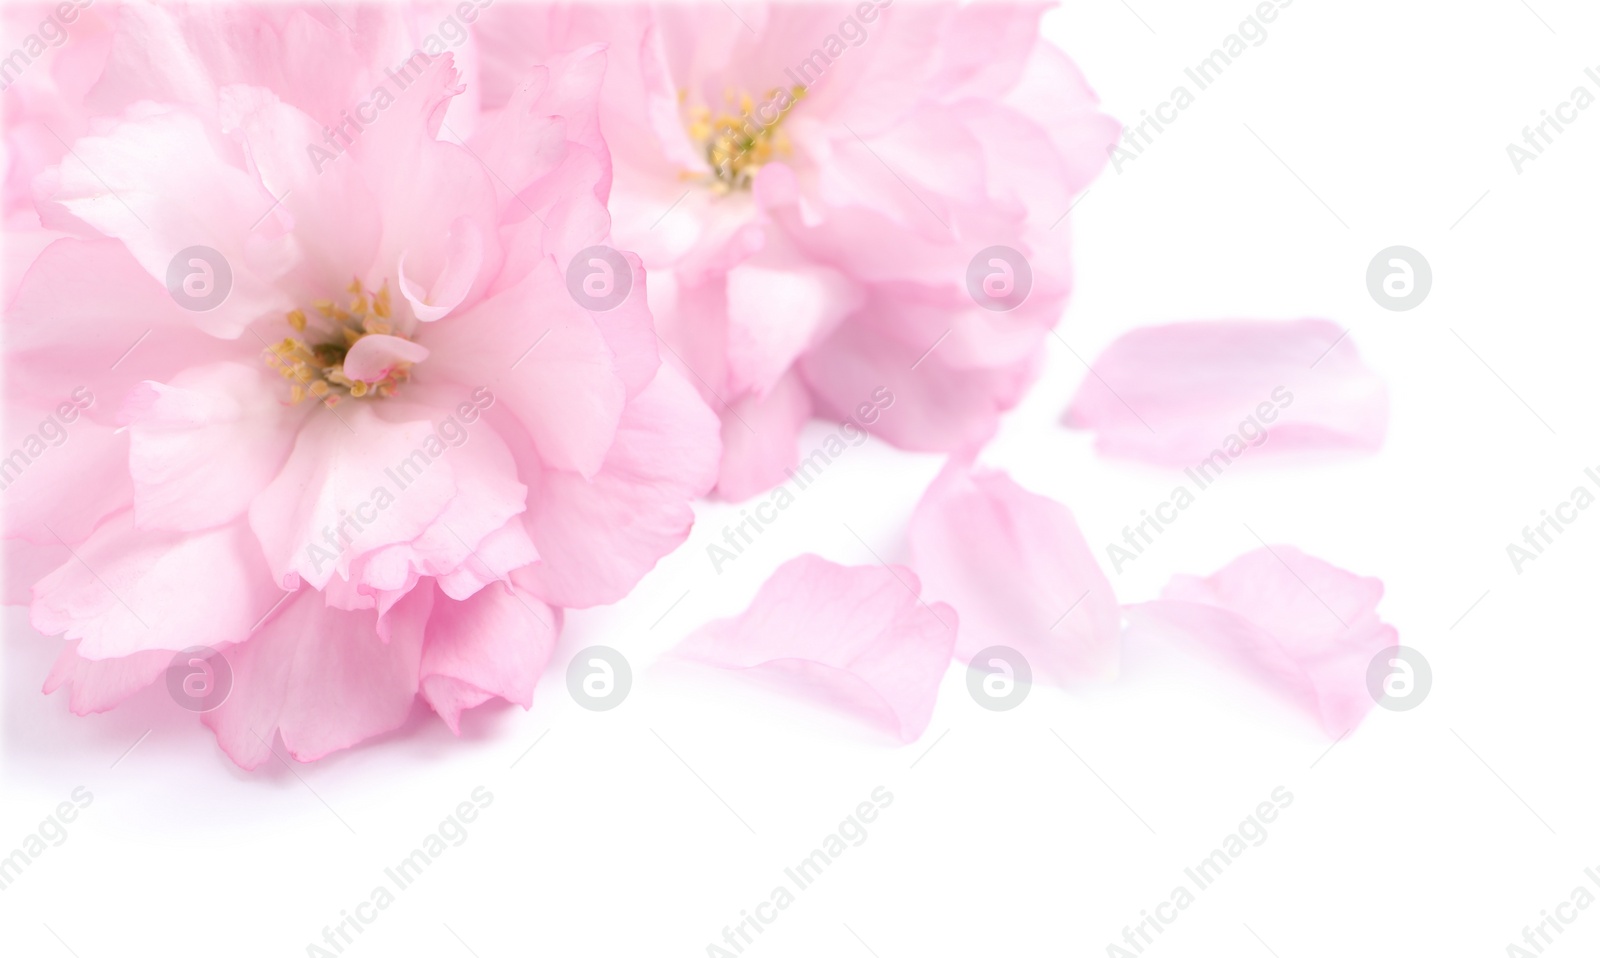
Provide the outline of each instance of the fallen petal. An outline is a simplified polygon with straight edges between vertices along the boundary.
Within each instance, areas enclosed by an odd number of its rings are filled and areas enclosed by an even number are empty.
[[[1208,461],[1220,466],[1251,449],[1250,453],[1332,450],[1375,451],[1383,444],[1388,416],[1387,391],[1381,379],[1363,364],[1346,330],[1325,319],[1285,321],[1221,320],[1142,327],[1117,338],[1094,362],[1065,415],[1066,426],[1094,431],[1098,452],[1166,466],[1197,466]]]
[[[675,652],[683,657],[725,669],[756,669],[779,678],[802,694],[816,698],[896,733],[903,742],[915,741],[927,727],[955,643],[958,617],[948,605],[924,603],[919,596],[920,582],[909,569],[898,566],[845,567],[805,554],[781,566],[761,588],[750,607],[740,617],[711,622],[683,642]]]
[[[1328,734],[1341,737],[1357,725],[1375,703],[1366,683],[1369,664],[1379,651],[1399,644],[1397,630],[1378,619],[1376,608],[1384,589],[1380,579],[1359,576],[1281,544],[1244,554],[1208,578],[1176,575],[1163,591],[1161,600],[1125,606],[1131,635],[1148,631],[1197,642],[1240,664],[1317,715]]]
[[[1002,472],[970,471],[968,463],[955,460],[930,487],[912,517],[908,531],[913,565],[922,577],[928,597],[952,604],[962,620],[955,655],[964,662],[988,646],[1005,645],[1023,654],[1035,672],[1062,683],[1115,676],[1121,617],[1114,592],[1067,507],[1026,490]]]

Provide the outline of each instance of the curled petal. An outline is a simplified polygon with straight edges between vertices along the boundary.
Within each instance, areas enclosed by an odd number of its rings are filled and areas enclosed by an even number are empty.
[[[1022,653],[1037,672],[1060,682],[1112,677],[1117,669],[1120,615],[1113,590],[1066,506],[1023,489],[1003,472],[969,472],[966,463],[954,460],[929,489],[913,515],[908,532],[913,564],[924,582],[928,596],[954,605],[963,622],[955,655],[965,661],[987,646],[1006,645]]]
[[[311,761],[400,726],[410,714],[418,689],[423,636],[433,601],[432,590],[415,589],[388,614],[387,642],[378,635],[376,613],[329,608],[315,589],[302,589],[273,615],[250,640],[227,652],[234,682],[227,700],[202,717],[230,758],[242,767],[251,770],[270,758],[274,732],[280,733],[288,752],[299,761]]]
[[[348,351],[343,361],[343,371],[348,378],[373,383],[380,382],[387,378],[399,363],[417,363],[427,358],[429,350],[420,344],[397,336],[380,334],[362,336]]]
[[[118,658],[146,650],[177,650],[196,645],[221,646],[242,641],[255,621],[281,598],[243,521],[195,534],[135,530],[132,514],[126,510],[101,525],[75,552],[75,556],[34,585],[30,621],[44,634],[82,640],[77,653],[88,659]]]
[[[69,708],[76,715],[86,715],[106,711],[120,704],[133,694],[151,684],[165,671],[172,659],[171,653],[160,651],[141,651],[124,657],[99,660],[85,659],[77,653],[78,640],[67,642],[53,666],[41,691],[49,695],[65,685],[69,691]]]
[[[1387,420],[1387,394],[1382,380],[1364,365],[1345,331],[1325,319],[1305,319],[1289,321],[1208,321],[1144,327],[1121,336],[1096,359],[1065,416],[1067,425],[1094,431],[1099,452],[1167,466],[1194,466],[1207,459],[1220,465],[1243,454],[1248,446],[1264,446],[1264,451],[1329,450],[1376,451],[1383,443]]]
[[[891,731],[905,743],[917,739],[927,727],[956,640],[957,616],[949,606],[921,601],[917,576],[904,567],[843,567],[809,554],[787,562],[762,586],[751,606],[737,618],[711,622],[683,642],[676,651],[680,656],[724,669],[758,670],[770,674],[796,690]]]
[[[560,628],[560,613],[509,583],[490,586],[461,602],[438,599],[428,623],[421,667],[421,694],[454,732],[459,733],[460,714],[496,696],[529,707],[535,686],[547,663]]]
[[[613,446],[598,473],[591,480],[573,472],[529,464],[522,466],[533,490],[525,516],[529,535],[543,560],[515,573],[514,581],[549,603],[574,609],[620,600],[661,557],[685,540],[695,519],[689,500],[706,493],[715,479],[718,453],[717,420],[682,374],[664,364],[648,387],[626,406]]]
[[[1340,736],[1357,726],[1375,702],[1366,685],[1369,663],[1379,651],[1398,644],[1397,630],[1378,619],[1376,608],[1384,589],[1380,579],[1358,576],[1286,545],[1248,552],[1209,577],[1174,576],[1159,600],[1125,607],[1131,636],[1145,631],[1196,642],[1236,662],[1316,715],[1329,735]]]

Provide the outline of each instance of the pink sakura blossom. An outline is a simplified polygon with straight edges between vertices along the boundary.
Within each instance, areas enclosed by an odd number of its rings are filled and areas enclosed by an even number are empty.
[[[640,274],[629,297],[607,312],[585,310],[569,291],[565,268],[580,250],[606,243],[609,163],[594,120],[605,52],[579,47],[527,64],[514,94],[491,123],[472,117],[453,55],[421,12],[365,5],[338,16],[325,7],[122,7],[103,73],[86,95],[96,112],[62,159],[31,182],[42,227],[62,232],[31,264],[6,314],[5,535],[23,543],[11,571],[41,570],[31,589],[32,623],[67,642],[45,688],[67,687],[74,712],[104,711],[159,677],[176,651],[203,645],[222,650],[233,670],[232,692],[203,718],[233,761],[250,769],[268,759],[275,732],[293,757],[308,761],[401,725],[419,695],[455,729],[462,711],[496,696],[527,705],[561,624],[561,609],[614,601],[688,534],[691,501],[715,482],[718,422],[685,377],[659,360]],[[462,113],[463,147],[446,119]]]
[[[651,274],[650,300],[665,342],[721,416],[724,451],[718,490],[738,500],[777,484],[797,459],[797,431],[812,416],[848,419],[875,391],[886,388],[902,400],[872,430],[903,449],[950,451],[980,444],[995,432],[998,414],[1016,404],[1036,370],[1041,340],[1059,318],[1072,286],[1066,210],[1104,164],[1118,132],[1071,61],[1037,34],[1043,6],[1031,4],[737,4],[727,11],[682,5],[588,8],[533,6],[509,9],[502,26],[484,37],[485,103],[501,103],[517,64],[542,51],[604,38],[612,44],[599,121],[615,161],[611,206],[618,245],[638,251]]]

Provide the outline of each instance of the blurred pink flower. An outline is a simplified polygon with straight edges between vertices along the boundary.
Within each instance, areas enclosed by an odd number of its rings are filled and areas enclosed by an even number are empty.
[[[1368,683],[1369,666],[1380,651],[1398,645],[1398,631],[1378,619],[1377,606],[1385,590],[1380,579],[1358,576],[1289,546],[1278,545],[1246,553],[1209,577],[1175,576],[1164,589],[1160,600],[1125,606],[1130,636],[1156,633],[1196,643],[1237,664],[1314,715],[1329,735],[1340,737],[1358,725],[1376,702]]]
[[[718,491],[737,500],[777,484],[797,459],[797,431],[813,415],[847,419],[878,390],[888,388],[900,401],[871,430],[904,449],[948,451],[979,444],[993,434],[999,413],[1015,404],[1035,371],[1040,341],[1060,317],[1071,287],[1068,229],[1060,222],[1078,194],[1103,167],[1119,126],[1096,110],[1096,99],[1071,60],[1037,35],[1042,5],[885,3],[736,5],[725,12],[694,6],[580,8],[533,6],[509,9],[503,26],[484,37],[485,103],[499,104],[512,86],[503,78],[543,50],[606,38],[614,51],[602,98],[601,126],[615,161],[611,206],[618,245],[639,251],[651,275],[651,303],[666,343],[721,415],[724,452]]]
[[[124,7],[107,67],[90,98],[103,111],[62,161],[33,182],[43,226],[72,234],[49,245],[28,270],[7,314],[6,535],[29,543],[23,569],[59,565],[32,585],[33,624],[69,640],[46,688],[69,687],[74,712],[104,711],[158,677],[179,649],[221,648],[232,668],[232,692],[203,718],[232,760],[249,769],[268,759],[275,730],[292,756],[308,761],[401,725],[419,694],[455,729],[462,711],[496,696],[527,705],[561,623],[561,608],[615,601],[688,533],[691,501],[715,481],[718,422],[680,373],[659,363],[642,281],[609,311],[589,311],[567,284],[566,263],[607,239],[605,156],[593,128],[603,51],[585,47],[528,67],[512,108],[473,129],[469,147],[452,142],[445,119],[463,88],[448,45],[417,10],[361,6],[354,32],[324,8],[213,7],[186,11]]]

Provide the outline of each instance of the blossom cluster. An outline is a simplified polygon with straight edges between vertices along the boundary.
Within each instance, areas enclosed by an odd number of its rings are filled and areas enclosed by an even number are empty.
[[[1360,672],[1394,634],[1372,612],[1382,587],[1289,549],[1247,555],[1209,579],[1177,579],[1162,601],[1122,607],[1067,509],[972,463],[1033,382],[1074,287],[1066,210],[1106,165],[1120,133],[1073,62],[1038,33],[1045,7],[1032,4],[521,5],[509,2],[159,5],[83,1],[6,10],[45,37],[6,58],[4,482],[7,593],[61,649],[44,690],[66,689],[73,712],[103,712],[193,662],[212,683],[194,709],[232,760],[252,769],[283,750],[306,762],[400,727],[420,699],[451,727],[491,698],[528,706],[569,610],[616,602],[689,535],[697,499],[781,499],[801,457],[800,430],[813,418],[848,424],[847,437],[951,457],[907,529],[912,566],[848,569],[805,555],[778,570],[743,617],[699,629],[678,652],[716,666],[776,670],[910,739],[925,728],[945,669],[1003,639],[1060,683],[1114,674],[1124,622],[1193,635],[1288,683],[1336,734],[1361,717]],[[1109,456],[1187,464],[1294,369],[1296,402],[1259,428],[1270,449],[1373,450],[1383,441],[1384,389],[1328,322],[1185,323],[1135,332],[1100,358],[1066,418]],[[1083,592],[1082,608],[1062,623],[1046,598]]]

